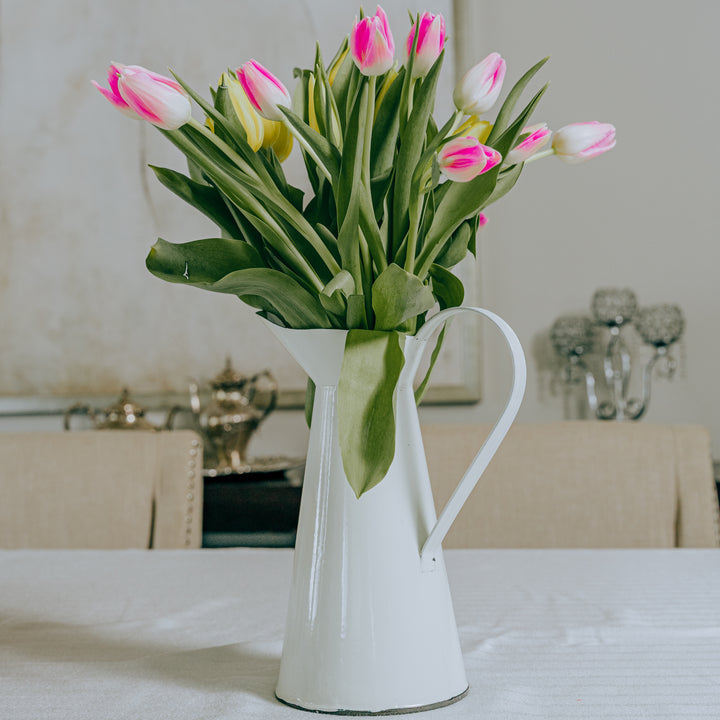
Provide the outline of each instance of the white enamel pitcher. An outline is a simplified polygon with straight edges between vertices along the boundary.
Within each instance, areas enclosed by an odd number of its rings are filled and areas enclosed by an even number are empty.
[[[298,528],[288,617],[276,696],[287,704],[308,710],[347,714],[379,714],[435,708],[461,698],[468,688],[441,547],[444,536],[513,422],[523,397],[526,375],[525,358],[517,336],[501,318],[481,308],[465,307],[445,310],[429,319],[416,336],[404,338],[405,363],[396,390],[396,450],[386,478],[357,499],[344,474],[339,445],[336,398],[346,330],[293,330],[265,323],[313,380],[316,390]],[[413,380],[433,330],[459,312],[475,313],[490,319],[504,335],[512,354],[514,374],[509,403],[437,520],[413,392]]]

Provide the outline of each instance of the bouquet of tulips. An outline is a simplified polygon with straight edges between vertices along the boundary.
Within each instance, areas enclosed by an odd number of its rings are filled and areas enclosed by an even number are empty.
[[[415,334],[430,311],[462,304],[464,285],[450,270],[475,249],[476,230],[486,221],[483,211],[513,188],[526,162],[554,154],[568,163],[580,162],[614,147],[614,126],[595,122],[570,124],[553,135],[545,123],[528,123],[546,87],[541,88],[515,116],[515,107],[525,88],[547,59],[541,60],[514,84],[492,122],[483,118],[499,98],[507,66],[500,54],[492,53],[465,74],[453,93],[455,111],[439,127],[432,115],[443,57],[445,26],[443,16],[425,12],[413,18],[402,51],[403,63],[396,63],[393,37],[384,11],[379,7],[373,16],[360,16],[327,67],[317,49],[313,68],[294,71],[299,83],[293,97],[271,72],[253,59],[223,76],[206,100],[176,76],[173,80],[137,66],[110,65],[107,88],[96,86],[119,110],[152,123],[187,157],[189,174],[153,166],[159,181],[218,225],[221,236],[179,244],[158,240],[146,259],[148,270],[168,281],[235,295],[273,322],[291,328],[347,328],[346,370],[353,373],[352,348],[368,342],[376,343],[378,359],[387,358],[387,344],[398,344],[398,333]],[[295,141],[302,151],[311,192],[309,196],[289,183],[281,167]],[[205,114],[202,124],[191,116],[191,98]],[[398,377],[400,367],[388,367],[389,376]]]

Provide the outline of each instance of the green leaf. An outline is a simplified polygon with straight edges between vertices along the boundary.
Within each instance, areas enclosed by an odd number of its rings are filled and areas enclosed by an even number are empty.
[[[432,279],[433,293],[438,300],[441,311],[450,307],[457,307],[461,305],[464,299],[464,287],[462,281],[451,272],[439,264],[435,264],[431,266],[429,274]]]
[[[338,388],[338,420],[339,440],[344,470],[349,483],[357,498],[379,483],[385,476],[393,460],[395,452],[395,419],[393,395],[404,363],[399,334],[364,330],[350,330],[347,335]]]
[[[466,220],[458,227],[444,247],[442,251],[435,259],[435,263],[446,268],[452,268],[464,259],[467,254],[469,245],[474,231],[474,222],[471,220]]]
[[[345,318],[347,307],[347,299],[354,291],[354,281],[351,274],[347,270],[342,270],[324,287],[319,297],[321,303],[325,310],[337,316],[341,316]]]
[[[422,82],[415,95],[413,108],[405,128],[401,132],[401,144],[396,163],[395,182],[393,193],[393,208],[394,248],[398,247],[407,231],[409,224],[408,214],[413,176],[423,151],[428,123],[434,104],[436,87],[443,58],[442,52]]]
[[[192,286],[211,291],[236,295],[241,298],[251,296],[262,299],[264,310],[271,309],[290,328],[330,328],[331,324],[318,299],[286,273],[263,267],[251,266],[227,273],[227,268],[232,266],[231,261],[259,261],[259,255],[245,242],[220,239],[202,240],[176,245],[160,239],[151,249],[146,261],[146,266],[151,273],[167,281]]]
[[[337,210],[338,224],[342,227],[348,208],[354,199],[355,191],[359,184],[362,170],[363,146],[362,142],[365,132],[365,125],[367,117],[368,87],[367,82],[362,82],[362,89],[349,113],[345,133],[339,179],[335,188],[335,201]]]
[[[232,214],[228,209],[220,192],[213,186],[194,181],[181,173],[170,169],[149,165],[160,182],[183,200],[200,211],[217,224],[221,230],[236,238],[241,234]]]
[[[548,56],[537,63],[526,72],[516,83],[506,98],[498,113],[497,117],[490,134],[487,139],[485,144],[492,147],[495,147],[492,143],[504,132],[507,127],[518,99],[529,82],[544,65],[549,60]]]
[[[399,126],[399,118],[398,105],[403,85],[405,70],[402,68],[383,98],[374,121],[372,137],[371,175],[373,179],[382,176],[394,166],[395,156]]]
[[[447,328],[451,318],[443,326],[439,334],[431,355],[430,363],[423,379],[414,392],[415,402],[418,407],[423,399],[428,387],[432,372],[437,362],[444,341]]]
[[[314,405],[315,391],[316,387],[311,378],[308,378],[306,389],[305,402],[304,406],[306,423],[308,427],[311,427],[312,416]]]
[[[200,286],[212,284],[220,280],[230,272],[241,269],[263,267],[263,262],[257,252],[245,242],[240,240],[219,238],[209,238],[180,244],[170,243],[160,238],[151,249],[145,264],[153,274],[167,281]]]
[[[401,326],[403,322],[429,310],[435,303],[435,299],[430,288],[422,283],[419,278],[407,272],[396,264],[392,263],[378,276],[372,287],[372,303],[375,314],[375,329],[380,330],[392,330]]]
[[[353,294],[347,297],[347,327],[353,329],[367,329],[367,319],[365,301],[364,295],[360,294]]]

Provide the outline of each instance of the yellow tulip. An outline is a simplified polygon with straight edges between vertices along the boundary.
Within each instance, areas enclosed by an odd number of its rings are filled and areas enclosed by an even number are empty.
[[[471,136],[477,138],[480,143],[485,143],[491,131],[493,126],[490,122],[478,120],[477,116],[471,116],[458,128],[454,134],[460,134],[463,136]]]
[[[277,134],[271,146],[270,146],[281,163],[289,156],[293,146],[293,136],[285,125],[281,123],[274,123],[277,127]]]
[[[238,119],[245,129],[248,143],[255,152],[263,146],[264,132],[264,120],[253,107],[240,82],[234,77],[227,73],[223,73],[219,82],[227,87],[230,99]]]

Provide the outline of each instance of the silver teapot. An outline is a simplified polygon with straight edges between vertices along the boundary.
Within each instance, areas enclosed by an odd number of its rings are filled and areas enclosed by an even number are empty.
[[[150,430],[157,431],[170,428],[172,421],[173,409],[168,415],[164,426],[156,426],[144,417],[145,410],[130,398],[129,390],[124,388],[118,401],[107,408],[99,414],[92,406],[84,403],[77,403],[69,407],[64,414],[63,425],[65,430],[71,430],[71,416],[79,414],[87,415],[93,423],[95,429],[102,430],[108,429],[131,430]]]
[[[247,458],[247,449],[251,437],[260,424],[276,406],[278,389],[276,381],[268,369],[251,376],[245,376],[234,369],[228,357],[225,368],[211,381],[211,399],[206,407],[202,408],[197,382],[192,381],[189,386],[191,409],[197,420],[204,440],[205,468],[212,474],[223,474],[247,472],[252,468]]]

